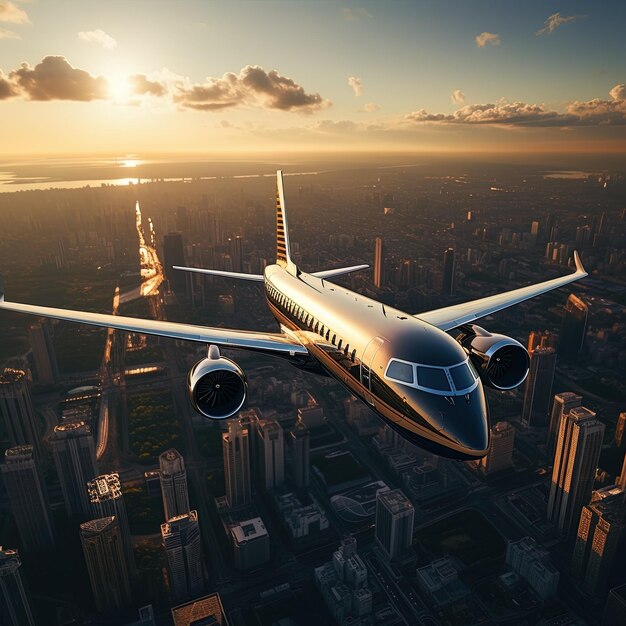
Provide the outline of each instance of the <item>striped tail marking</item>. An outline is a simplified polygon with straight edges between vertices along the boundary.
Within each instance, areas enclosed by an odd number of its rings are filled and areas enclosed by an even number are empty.
[[[278,170],[277,176],[276,211],[277,254],[276,259],[278,264],[286,267],[291,264],[290,259],[289,243],[287,222],[284,209],[284,193],[282,175],[282,171]]]

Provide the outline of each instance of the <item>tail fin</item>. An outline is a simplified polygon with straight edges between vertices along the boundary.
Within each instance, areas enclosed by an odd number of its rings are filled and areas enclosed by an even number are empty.
[[[277,255],[276,260],[277,264],[282,266],[290,272],[295,274],[297,271],[295,264],[291,261],[288,226],[285,210],[285,200],[283,182],[283,174],[281,170],[277,170],[276,214]]]

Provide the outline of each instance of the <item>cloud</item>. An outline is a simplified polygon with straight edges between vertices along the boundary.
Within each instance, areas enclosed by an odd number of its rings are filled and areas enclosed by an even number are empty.
[[[499,34],[491,33],[487,32],[483,32],[475,37],[475,42],[477,46],[481,48],[485,47],[489,45],[494,46],[499,46],[501,42]]]
[[[144,74],[137,74],[129,77],[129,81],[133,95],[150,95],[158,97],[164,96],[168,90],[166,85],[158,81],[152,81]]]
[[[259,66],[246,66],[237,74],[232,72],[224,74],[222,78],[208,78],[206,82],[201,84],[191,84],[187,81],[175,84],[174,101],[187,108],[206,111],[217,111],[240,106],[251,106],[286,111],[310,113],[331,105],[330,101],[323,99],[319,93],[309,94],[298,84],[290,78],[282,76],[275,70],[267,71]]]
[[[13,84],[6,78],[4,74],[0,70],[0,100],[3,100],[17,96],[18,94]]]
[[[27,13],[10,1],[0,1],[0,22],[5,22],[17,24],[26,24],[30,23]]]
[[[17,90],[29,100],[41,101],[58,100],[88,101],[107,98],[107,81],[102,77],[96,77],[83,70],[75,68],[62,56],[47,56],[33,68],[27,63],[23,63],[20,68],[9,73],[9,79]]]
[[[465,100],[465,95],[461,90],[457,89],[452,92],[451,97],[453,103],[458,104],[462,104]]]
[[[380,110],[381,107],[378,104],[371,102],[367,103],[363,106],[363,111],[366,112],[374,112]]]
[[[422,108],[405,116],[405,120],[414,123],[485,125],[494,125],[514,127],[558,127],[608,125],[626,125],[626,85],[621,84],[613,87],[610,91],[611,100],[596,99],[580,102],[576,101],[570,104],[563,114],[549,109],[544,104],[531,104],[520,102],[509,103],[503,100],[493,103],[465,105],[452,114],[430,113]]]
[[[95,43],[105,49],[111,50],[117,47],[117,41],[107,33],[100,29],[89,31],[80,31],[78,34],[79,39],[89,43]]]
[[[20,35],[12,31],[2,28],[0,28],[0,39],[21,39]]]
[[[362,80],[360,77],[350,76],[347,81],[349,86],[353,89],[355,96],[362,96]]]
[[[353,22],[363,19],[371,18],[373,15],[364,8],[360,7],[349,8],[351,7],[345,7],[341,9],[343,17],[348,21]]]
[[[551,34],[561,25],[587,17],[584,15],[563,16],[558,12],[545,19],[544,27],[534,33],[538,36],[545,34]]]

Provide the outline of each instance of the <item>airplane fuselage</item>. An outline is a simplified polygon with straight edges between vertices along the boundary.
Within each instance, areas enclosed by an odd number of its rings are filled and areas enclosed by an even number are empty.
[[[353,292],[346,288],[303,272],[295,276],[279,265],[270,265],[264,271],[265,295],[269,308],[283,329],[295,335],[324,370],[342,383],[355,395],[364,401],[393,428],[418,445],[441,455],[462,459],[481,458],[489,449],[489,424],[487,406],[481,381],[469,362],[467,353],[450,335],[423,321],[404,312]]]

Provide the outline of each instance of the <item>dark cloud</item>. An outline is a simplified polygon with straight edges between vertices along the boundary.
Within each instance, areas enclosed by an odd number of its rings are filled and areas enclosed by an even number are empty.
[[[62,56],[47,56],[33,68],[27,63],[23,63],[20,68],[9,73],[9,79],[28,99],[38,101],[61,100],[88,101],[107,98],[107,81],[102,77],[96,77],[83,70],[75,68]]]
[[[318,94],[308,94],[303,88],[290,78],[282,76],[275,70],[267,72],[260,66],[246,66],[237,74],[228,72],[221,78],[209,78],[206,83],[193,85],[177,84],[174,100],[184,107],[207,111],[215,111],[240,106],[255,106],[272,109],[310,113],[330,105],[329,101],[325,100]]]
[[[18,94],[13,84],[5,77],[0,70],[0,100],[3,100],[17,96]]]
[[[145,74],[137,74],[129,77],[129,82],[131,86],[132,93],[135,95],[150,95],[159,97],[164,96],[167,92],[167,88],[164,84],[157,81],[150,81]]]

